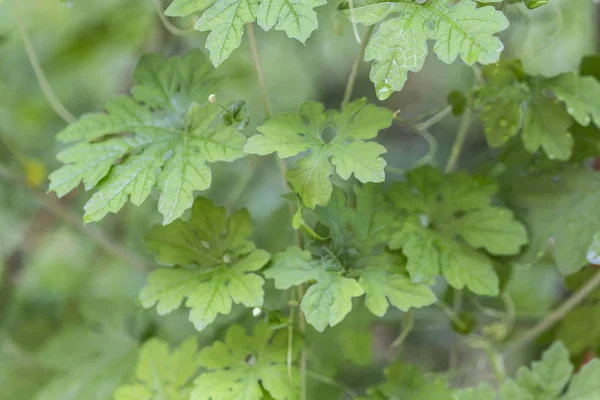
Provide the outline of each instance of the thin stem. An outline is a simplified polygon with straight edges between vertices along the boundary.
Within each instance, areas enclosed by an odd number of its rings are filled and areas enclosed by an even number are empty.
[[[374,29],[374,25],[370,25],[367,29],[363,38],[362,39],[360,49],[354,62],[349,76],[344,95],[343,100],[341,104],[342,108],[347,104],[348,104],[351,98],[355,83],[360,65],[363,59],[366,47]]]
[[[418,131],[427,129],[441,121],[444,118],[451,113],[452,109],[451,105],[442,109],[438,112],[431,116],[431,117],[424,121],[414,125],[414,129]]]
[[[248,162],[246,166],[240,175],[237,181],[231,190],[225,202],[228,208],[233,208],[236,204],[250,181],[254,175],[254,173],[260,162],[260,157],[256,156],[248,156]]]
[[[350,20],[355,38],[358,44],[362,43],[361,42],[360,33],[359,35],[357,25],[355,21],[353,0],[349,0]]]
[[[23,20],[23,12],[21,6],[21,1],[13,1],[16,12],[16,23],[29,60],[30,64],[33,69],[40,87],[46,99],[54,111],[67,123],[74,123],[77,119],[74,115],[70,113],[58,98],[50,85],[42,68],[35,52]]]
[[[392,351],[403,344],[413,330],[414,328],[414,315],[412,310],[408,310],[404,315],[402,329],[399,335],[390,345],[388,349],[389,358],[392,359],[391,355]]]
[[[270,118],[272,114],[263,72],[262,66],[258,49],[257,41],[256,37],[254,24],[247,24],[246,27],[248,37],[251,51],[254,63],[261,95],[262,100],[266,117]]]
[[[448,161],[446,165],[445,172],[448,173],[452,172],[456,167],[466,138],[469,132],[472,116],[472,111],[470,105],[468,103],[458,130],[457,136],[452,146],[450,154]]]
[[[300,400],[307,400],[307,366],[308,354],[304,345],[303,345],[300,357],[301,388],[301,393]],[[306,332],[306,321],[302,313],[303,312],[298,312],[298,319],[299,329],[300,333],[304,336]],[[305,293],[305,289],[304,285],[302,285],[297,287],[297,296],[299,300],[299,304]]]
[[[505,355],[513,352],[529,342],[533,340],[550,328],[557,322],[559,321],[572,310],[586,299],[594,290],[600,286],[600,272],[597,272],[589,281],[566,300],[557,308],[519,338],[508,345]]]
[[[166,30],[170,33],[175,36],[183,36],[193,32],[193,29],[184,30],[180,29],[171,23],[168,19],[163,10],[162,5],[160,0],[153,0],[155,8],[162,23]]]
[[[312,378],[323,383],[333,386],[337,387],[342,390],[352,398],[354,398],[358,395],[353,390],[341,383],[331,378],[315,372],[311,371],[307,371],[307,374]]]
[[[0,164],[0,178],[16,183],[30,191],[38,200],[42,206],[49,212],[67,223],[80,232],[87,236],[101,248],[115,257],[120,259],[136,268],[141,270],[149,268],[148,264],[142,259],[113,241],[100,231],[82,224],[80,217],[72,213],[58,202],[54,201],[50,197],[26,184],[21,177],[14,174],[5,167]]]
[[[287,370],[290,381],[293,381],[292,369],[293,357],[293,349],[294,327],[294,323],[296,308],[299,305],[295,297],[295,291],[291,289],[290,294],[290,310],[288,330],[288,337],[287,360]],[[293,304],[294,301],[297,304]]]

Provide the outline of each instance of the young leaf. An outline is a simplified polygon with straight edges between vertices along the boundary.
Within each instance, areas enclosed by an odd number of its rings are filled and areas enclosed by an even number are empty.
[[[201,31],[211,31],[207,39],[206,46],[210,51],[213,64],[218,67],[240,44],[244,31],[244,25],[255,21],[266,31],[273,29],[285,31],[288,37],[296,39],[304,43],[318,26],[317,15],[313,8],[326,4],[325,0],[267,0],[263,1],[251,0],[175,0],[165,11],[165,15],[181,17],[196,13],[204,12],[195,25],[195,29]]]
[[[309,102],[303,104],[298,113],[287,113],[276,115],[257,128],[261,133],[250,138],[243,150],[248,153],[264,155],[276,152],[280,158],[288,158],[308,150],[310,154],[299,159],[296,168],[289,171],[287,177],[308,208],[314,208],[318,205],[324,206],[328,203],[333,189],[330,180],[334,167],[338,175],[346,181],[353,174],[361,182],[380,182],[384,180],[384,168],[386,163],[380,155],[387,151],[384,147],[374,142],[366,142],[365,140],[374,138],[379,130],[389,127],[393,120],[393,114],[390,110],[366,104],[366,99],[359,99],[345,106],[341,112],[333,111],[324,112],[323,105],[319,103]],[[335,134],[332,138],[326,137],[329,129],[334,130]]]
[[[536,174],[521,176],[517,179],[511,179],[502,192],[509,206],[518,211],[526,225],[530,234],[530,243],[521,257],[523,263],[532,264],[547,252],[553,257],[560,272],[565,276],[578,271],[587,263],[587,252],[594,235],[600,228],[600,214],[597,206],[600,201],[600,176],[596,172],[578,168],[568,168],[559,173],[542,175]]]
[[[383,20],[391,14],[398,13],[402,15],[384,21],[370,40],[365,52],[365,61],[374,61],[370,76],[375,85],[378,98],[382,100],[387,98],[395,91],[401,90],[407,79],[408,71],[419,72],[422,68],[428,52],[428,40],[435,40],[433,48],[439,59],[446,63],[451,63],[459,56],[468,66],[478,62],[484,64],[496,63],[503,48],[502,42],[492,35],[507,28],[509,24],[505,16],[490,6],[477,8],[477,2],[470,0],[463,0],[457,3],[451,0],[433,0],[420,4],[412,0],[368,2],[363,5],[356,5],[352,11],[346,13],[353,22],[369,25],[375,24]]]
[[[218,314],[229,314],[233,303],[240,303],[248,307],[258,307],[262,305],[264,293],[263,289],[264,281],[256,272],[266,264],[271,256],[267,251],[255,249],[253,243],[245,239],[252,234],[252,226],[247,210],[239,210],[227,219],[225,207],[217,207],[210,200],[199,198],[194,202],[191,218],[186,222],[178,220],[166,226],[154,226],[145,238],[145,246],[156,255],[157,262],[167,266],[179,265],[173,268],[165,268],[152,272],[149,277],[149,283],[140,293],[140,302],[146,309],[155,305],[159,314],[164,315],[179,307],[186,297],[186,307],[191,308],[190,319],[198,330],[202,330],[215,319]]]
[[[215,342],[210,346],[201,350],[198,356],[199,365],[207,370],[194,381],[194,388],[190,396],[190,400],[212,400],[216,399],[229,400],[239,399],[252,400],[263,400],[263,387],[274,400],[295,400],[297,391],[299,372],[295,366],[292,367],[292,379],[288,376],[287,367],[287,356],[288,350],[287,331],[272,331],[265,322],[255,325],[253,335],[248,337],[240,325],[233,325],[227,330],[224,342]],[[292,346],[292,357],[295,359],[300,348],[299,343],[295,342]]]
[[[397,228],[397,223],[378,186],[373,184],[362,188],[355,188],[356,208],[347,207],[346,197],[341,190],[335,190],[331,201],[326,208],[319,208],[315,211],[320,222],[330,230],[329,238],[325,240],[315,240],[307,251],[292,246],[284,252],[275,255],[272,266],[265,271],[265,276],[274,280],[276,289],[285,289],[305,283],[311,283],[300,305],[308,322],[320,331],[340,323],[352,308],[352,299],[366,293],[366,306],[374,315],[383,316],[390,304],[404,311],[429,305],[436,301],[436,297],[428,286],[411,282],[404,270],[402,260],[384,250],[390,234]]]
[[[189,338],[176,349],[171,352],[167,343],[158,339],[151,339],[144,344],[140,351],[138,363],[136,369],[136,383],[124,385],[117,389],[114,400],[148,400],[156,398],[162,398],[172,400],[183,400],[188,398],[191,380],[199,366],[197,355],[198,346],[196,338]]]
[[[498,291],[498,278],[487,255],[478,249],[482,249],[493,255],[515,255],[527,241],[527,234],[523,225],[514,219],[512,214],[508,209],[490,205],[491,199],[496,190],[495,186],[488,183],[480,182],[462,173],[456,173],[445,176],[440,172],[430,167],[422,167],[407,173],[407,181],[394,184],[391,189],[389,195],[396,207],[406,213],[406,219],[402,227],[391,238],[389,243],[392,249],[401,249],[408,260],[406,267],[413,282],[433,283],[435,276],[441,273],[451,286],[461,290],[465,286],[474,293],[485,295],[496,295]]]
[[[226,113],[216,104],[207,103],[208,96],[216,90],[220,81],[201,52],[193,51],[180,58],[164,59],[158,55],[143,56],[134,73],[134,85],[131,96],[120,96],[106,103],[107,112],[86,115],[57,135],[62,142],[79,142],[57,156],[65,165],[50,175],[50,189],[62,197],[83,182],[86,190],[98,188],[85,207],[85,222],[98,221],[110,212],[117,213],[128,200],[139,206],[148,196],[155,185],[161,193],[158,206],[166,224],[180,217],[192,204],[194,191],[208,189],[211,184],[211,171],[207,163],[219,161],[232,161],[243,156],[244,136],[240,131],[239,121],[233,122],[229,114],[233,112],[238,116],[245,106],[241,103],[234,103]]]

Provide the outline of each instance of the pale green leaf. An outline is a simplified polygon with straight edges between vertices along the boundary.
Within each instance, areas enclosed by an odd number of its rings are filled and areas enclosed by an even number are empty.
[[[195,387],[190,395],[190,400],[235,400],[239,399],[250,400],[263,400],[263,387],[274,400],[293,400],[297,398],[299,373],[296,367],[292,365],[292,375],[294,379],[290,380],[287,371],[287,359],[288,355],[287,330],[273,331],[264,323],[255,324],[253,335],[248,337],[240,325],[232,325],[227,331],[224,342],[216,342],[200,351],[198,358],[199,365],[206,369],[194,382]],[[292,344],[292,359],[296,357],[300,348],[298,341]]]
[[[499,39],[492,35],[507,28],[509,23],[504,15],[492,7],[477,7],[476,1],[464,0],[457,3],[447,0],[432,0],[420,5],[412,0],[400,0],[395,2],[381,2],[355,6],[351,13],[346,13],[354,22],[370,25],[377,23],[391,14],[400,12],[401,16],[392,18],[383,22],[370,40],[365,53],[365,60],[374,61],[370,76],[376,87],[376,92],[379,99],[386,99],[395,91],[401,90],[407,79],[408,71],[419,72],[422,68],[428,52],[428,40],[436,41],[433,48],[439,59],[446,63],[452,63],[458,56],[468,65],[475,63],[489,64],[498,61],[503,46]]]
[[[579,76],[577,73],[569,72],[550,79],[544,82],[544,87],[552,91],[557,98],[565,103],[567,112],[573,117],[578,124],[586,126],[593,120],[596,125],[600,128],[600,83],[593,76]]]
[[[232,122],[229,113],[243,110],[243,103],[236,103],[225,112],[216,104],[208,103],[208,96],[216,90],[220,81],[201,52],[193,51],[184,56],[167,59],[155,55],[142,57],[134,73],[135,85],[130,96],[122,96],[109,101],[105,106],[107,113],[87,114],[58,134],[58,139],[65,142],[80,142],[57,156],[65,165],[50,175],[50,189],[62,197],[83,182],[86,190],[97,189],[85,207],[85,222],[98,221],[110,212],[116,213],[129,201],[137,206],[143,203],[155,186],[161,192],[158,206],[166,224],[180,217],[192,205],[194,192],[210,188],[212,172],[207,164],[218,161],[232,161],[243,156],[244,136]]]
[[[360,182],[380,182],[384,180],[384,168],[386,164],[381,155],[386,152],[384,147],[374,142],[365,142],[365,140],[374,138],[379,130],[389,127],[393,119],[393,113],[389,110],[366,104],[366,99],[359,99],[345,106],[340,112],[332,111],[325,113],[321,104],[309,102],[302,105],[299,113],[286,113],[273,116],[256,129],[261,133],[250,138],[243,150],[248,153],[264,155],[276,152],[281,158],[288,158],[308,150],[310,154],[299,159],[295,168],[290,170],[287,175],[289,181],[302,198],[305,205],[310,208],[328,203],[333,189],[329,179],[334,169],[340,177],[346,180],[353,174]],[[324,135],[326,128],[334,129],[334,136],[330,138]]]
[[[215,206],[208,200],[199,197],[194,204],[190,220],[186,223],[180,220],[166,226],[154,226],[145,239],[146,247],[155,253],[157,261],[166,265],[189,265],[185,267],[164,268],[150,273],[148,285],[140,293],[140,303],[147,308],[156,305],[158,313],[162,315],[177,309],[187,297],[186,306],[191,309],[190,319],[198,330],[202,330],[216,318],[218,314],[229,314],[234,303],[240,303],[248,307],[262,306],[264,294],[264,279],[255,273],[268,262],[270,255],[265,251],[255,249],[252,242],[246,240],[252,233],[252,226],[247,212],[243,210],[237,212],[228,218],[224,208]]]
[[[199,366],[197,358],[198,347],[196,338],[189,338],[171,352],[168,343],[157,339],[151,339],[144,343],[140,351],[136,372],[136,383],[124,385],[117,390],[114,397],[115,400],[149,400],[161,398],[173,400],[185,400],[191,380]]]
[[[600,375],[600,360],[594,359],[588,363],[573,377],[566,395],[563,399],[568,400],[596,400],[600,399],[600,381],[598,378]]]
[[[496,400],[496,394],[493,388],[487,384],[482,384],[477,388],[463,389],[454,394],[453,399],[456,400]]]
[[[205,44],[210,53],[214,65],[218,67],[240,45],[244,32],[245,25],[256,21],[263,29],[267,31],[273,28],[285,31],[288,37],[296,39],[304,43],[318,26],[317,15],[314,9],[327,3],[323,0],[267,0],[263,1],[253,0],[174,0],[164,13],[169,16],[186,16],[191,14],[203,12],[195,25],[195,29],[201,31],[211,31]]]
[[[400,273],[395,273],[390,269],[386,270],[384,265],[375,266],[364,270],[359,281],[366,294],[365,304],[373,314],[381,317],[385,314],[388,308],[389,304],[403,311],[407,311],[411,308],[420,308],[435,303],[437,298],[430,288],[424,284],[414,283],[406,276]]]

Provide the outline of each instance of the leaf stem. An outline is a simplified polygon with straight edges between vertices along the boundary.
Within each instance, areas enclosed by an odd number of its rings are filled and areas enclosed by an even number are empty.
[[[346,104],[348,104],[351,98],[355,83],[360,65],[363,60],[364,55],[366,47],[374,29],[374,25],[370,25],[367,29],[363,38],[362,39],[359,52],[357,55],[352,67],[347,83],[343,99],[341,105],[342,109]]]
[[[113,241],[102,232],[91,227],[84,225],[81,221],[79,216],[75,215],[58,202],[52,199],[47,195],[31,187],[20,177],[13,173],[3,165],[0,165],[0,177],[6,181],[12,182],[16,183],[30,191],[37,199],[40,203],[42,207],[55,216],[61,219],[83,234],[87,236],[101,248],[111,255],[140,270],[148,269],[150,267],[146,261]]]
[[[388,349],[388,354],[391,361],[393,359],[392,355],[392,351],[403,344],[413,330],[414,328],[414,315],[412,309],[404,313],[404,316],[402,325],[402,329],[399,335],[390,345]]]
[[[557,308],[519,338],[509,344],[504,353],[504,355],[508,355],[536,338],[550,328],[581,303],[597,288],[600,287],[600,272],[597,272],[590,280],[566,300]]]
[[[167,17],[164,13],[161,2],[160,0],[153,0],[154,5],[157,12],[160,20],[166,30],[170,33],[175,36],[183,36],[188,34],[194,31],[194,29],[183,30],[177,27],[170,22]]]
[[[37,80],[44,96],[54,111],[68,124],[73,123],[78,119],[74,115],[69,112],[56,95],[48,81],[35,52],[23,20],[23,11],[21,5],[21,1],[13,1],[16,13],[16,22],[23,44],[31,66],[33,69]]]
[[[255,67],[256,72],[262,100],[266,118],[270,118],[272,114],[263,72],[262,65],[259,54],[255,30],[254,24],[247,24],[246,29],[249,40],[250,47]]]
[[[472,111],[470,105],[471,104],[467,104],[463,117],[460,124],[456,138],[452,146],[451,150],[450,155],[445,168],[445,172],[448,173],[453,172],[455,169],[463,147],[466,138],[468,134],[471,123],[472,117]]]

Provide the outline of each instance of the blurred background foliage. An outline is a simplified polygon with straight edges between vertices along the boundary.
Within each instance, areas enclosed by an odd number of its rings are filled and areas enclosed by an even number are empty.
[[[141,342],[155,335],[174,344],[193,334],[203,343],[209,343],[233,320],[251,320],[249,310],[240,310],[219,319],[200,335],[192,327],[184,310],[159,318],[154,311],[138,307],[137,294],[153,261],[141,247],[141,238],[151,224],[160,223],[154,199],[137,208],[128,204],[123,211],[87,228],[81,225],[82,204],[89,196],[81,189],[59,201],[51,194],[46,194],[46,172],[57,167],[55,134],[65,126],[44,97],[25,51],[19,29],[26,31],[55,94],[74,116],[101,109],[106,99],[129,90],[131,73],[139,56],[150,51],[169,56],[202,46],[206,36],[198,31],[180,38],[165,31],[152,0],[4,0],[0,8],[0,400],[109,399],[114,388],[131,376]],[[257,32],[272,107],[275,112],[295,110],[305,100],[323,101],[329,109],[339,107],[350,68],[359,49],[350,25],[333,2],[319,9],[319,28],[304,45],[287,38],[283,32]],[[520,6],[505,7],[512,26],[502,35],[506,57],[519,57],[528,74],[552,75],[577,68],[583,56],[598,51],[599,26],[598,3],[587,0],[551,0],[549,5],[532,11]],[[350,319],[328,331],[309,349],[317,375],[310,385],[323,398],[337,399],[344,391],[323,377],[334,377],[358,391],[381,378],[378,369],[388,362],[387,346],[398,334],[404,316],[396,310],[376,321],[359,303]],[[214,185],[206,195],[231,208],[248,207],[257,228],[257,245],[272,252],[285,248],[292,233],[274,160],[268,157],[255,164],[251,158],[215,166]],[[432,308],[417,313],[412,334],[402,349],[404,357],[432,370],[448,370],[448,350],[458,347],[460,364],[469,368],[452,370],[457,385],[478,382],[491,372],[481,352],[464,345],[441,308]],[[407,86],[384,103],[405,119],[438,111],[447,105],[446,98],[453,89],[469,89],[475,78],[472,70],[459,62],[448,66],[430,56],[421,74],[410,74]],[[429,152],[431,164],[444,165],[460,119],[450,115],[429,130],[435,139],[436,150],[407,124],[397,123],[378,137],[387,149],[388,180],[398,179],[397,172],[407,169]],[[514,304],[517,328],[526,327],[549,310],[566,295],[562,280],[551,263],[543,261],[533,267],[514,269],[506,290]],[[249,136],[264,117],[255,72],[247,42],[219,68],[226,77],[224,88],[216,95],[219,102],[242,98],[248,103],[251,122],[245,132]],[[600,323],[595,323],[590,339],[580,337],[589,325],[560,329],[549,334],[548,342],[558,334],[577,356],[600,343]],[[496,155],[487,148],[480,124],[473,124],[461,166],[469,169]],[[375,102],[374,89],[368,78],[368,65],[362,63],[354,97],[365,96]],[[578,321],[600,320],[598,305],[590,304],[581,313],[594,315]],[[474,305],[473,309],[482,324],[493,305]],[[184,30],[193,25],[193,18],[172,21]],[[267,307],[281,304],[280,295],[267,296]],[[510,358],[511,366],[524,362],[527,352]]]

